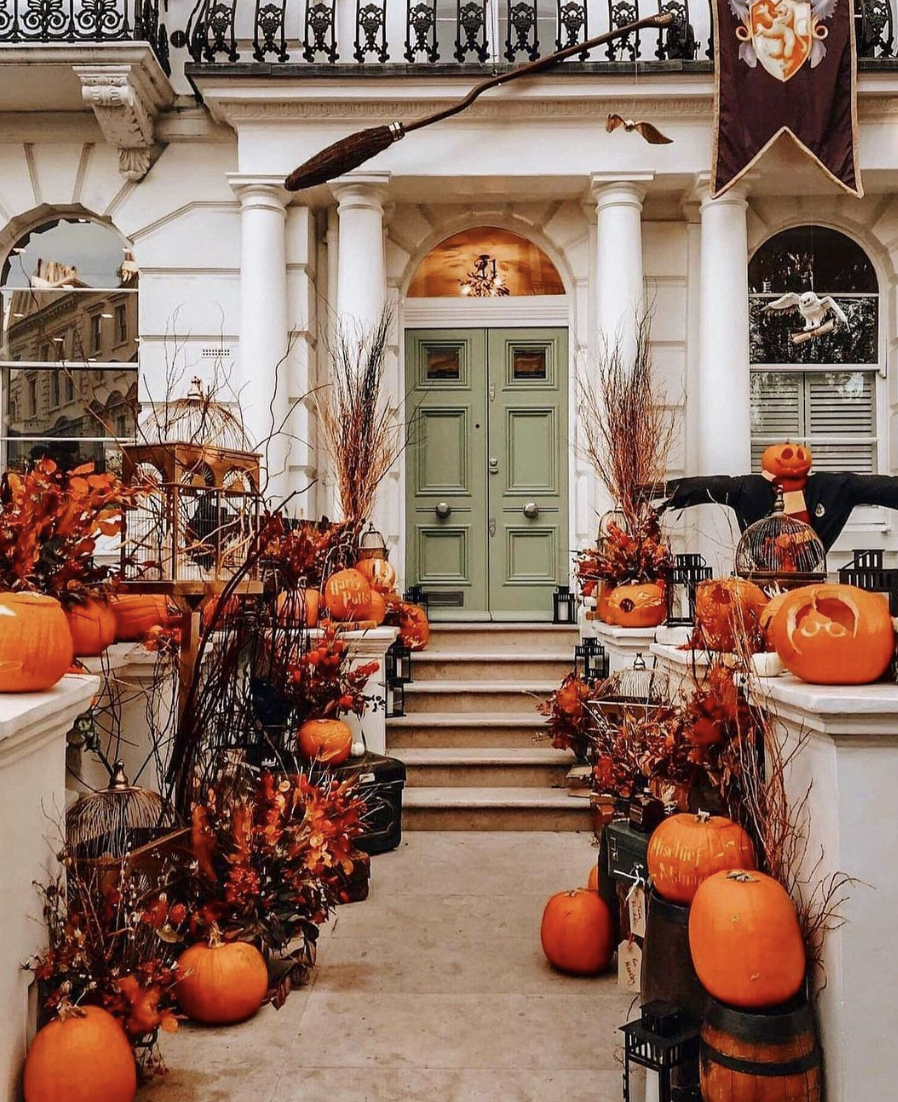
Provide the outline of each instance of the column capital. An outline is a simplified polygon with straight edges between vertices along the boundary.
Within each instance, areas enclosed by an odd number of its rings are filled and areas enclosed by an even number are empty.
[[[748,194],[746,188],[742,185],[736,185],[730,188],[722,195],[712,200],[710,193],[710,173],[700,173],[695,176],[690,198],[699,203],[701,212],[710,207],[719,208],[727,204],[741,206],[744,210],[748,205]]]
[[[392,173],[386,172],[364,171],[366,172],[349,173],[333,180],[328,185],[342,210],[348,207],[373,209],[383,214],[383,202],[388,193]]]
[[[654,179],[655,173],[652,171],[623,173],[599,172],[590,174],[590,194],[594,200],[598,211],[613,205],[626,205],[637,206],[641,209],[647,186]]]
[[[230,187],[240,202],[242,209],[268,209],[285,214],[292,197],[284,186],[284,178],[280,175],[255,175],[235,173],[229,173],[227,177]]]

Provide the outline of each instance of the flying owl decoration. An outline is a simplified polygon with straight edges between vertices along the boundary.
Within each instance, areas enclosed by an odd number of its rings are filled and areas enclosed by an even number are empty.
[[[833,297],[829,295],[821,297],[811,290],[800,294],[793,292],[786,293],[764,307],[764,313],[797,309],[804,321],[804,331],[792,334],[793,343],[802,343],[834,330],[835,321],[827,316],[832,313],[838,321],[847,328],[850,328],[849,319]]]
[[[662,133],[650,122],[643,120],[624,119],[621,115],[614,113],[608,115],[605,130],[610,133],[622,127],[626,133],[637,132],[648,144],[670,144],[673,140]]]

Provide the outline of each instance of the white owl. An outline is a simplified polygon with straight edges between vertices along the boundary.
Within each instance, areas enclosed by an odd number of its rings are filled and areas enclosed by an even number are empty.
[[[819,297],[814,291],[808,291],[798,294],[793,292],[787,293],[764,307],[764,312],[787,310],[797,308],[805,323],[804,327],[805,331],[815,330],[821,325],[828,314],[832,312],[844,326],[849,327],[848,318],[832,296]]]

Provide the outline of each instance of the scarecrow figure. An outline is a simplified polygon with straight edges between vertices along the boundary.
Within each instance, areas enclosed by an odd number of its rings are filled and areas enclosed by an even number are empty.
[[[898,477],[858,474],[851,472],[827,472],[811,473],[812,455],[808,446],[785,443],[768,446],[761,458],[762,473],[758,475],[685,477],[667,483],[669,496],[660,506],[660,511],[682,509],[704,504],[715,503],[733,508],[741,531],[766,516],[773,510],[778,490],[782,491],[785,513],[810,524],[828,552],[840,534],[855,507],[864,505],[898,509]]]

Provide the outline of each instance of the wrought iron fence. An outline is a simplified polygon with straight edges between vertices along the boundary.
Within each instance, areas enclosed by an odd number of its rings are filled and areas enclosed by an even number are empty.
[[[168,0],[0,0],[0,44],[99,43],[146,41],[151,45],[166,73],[170,73],[169,43],[159,4]]]
[[[530,60],[623,25],[655,11],[671,12],[675,21],[661,30],[648,29],[608,44],[600,51],[584,51],[573,60],[610,63],[684,63],[710,60],[714,54],[709,0],[566,0],[197,0],[185,29],[172,36],[176,44],[186,46],[194,62],[303,63],[330,65],[499,65]],[[893,13],[889,0],[856,0],[857,51],[862,58],[894,58]]]

